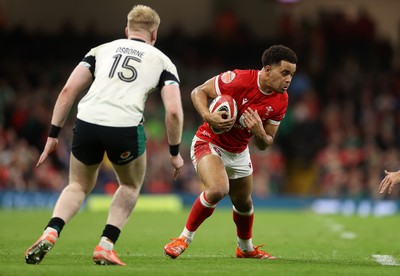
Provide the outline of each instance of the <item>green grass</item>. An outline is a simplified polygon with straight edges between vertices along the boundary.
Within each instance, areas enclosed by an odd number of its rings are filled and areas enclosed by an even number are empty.
[[[188,210],[177,213],[143,212],[134,212],[130,220],[124,229],[115,248],[123,262],[127,263],[127,267],[105,266],[96,266],[91,259],[93,249],[98,242],[107,216],[106,212],[94,212],[82,211],[65,227],[56,245],[40,265],[26,265],[22,254],[39,236],[51,215],[51,211],[8,211],[0,210],[1,233],[0,244],[0,275],[111,275],[281,275],[400,275],[400,266],[381,265],[373,259],[372,254],[391,255],[400,263],[400,218],[396,216],[380,218],[370,217],[354,217],[317,215],[304,211],[291,212],[256,209],[255,223],[253,230],[253,240],[256,245],[266,243],[265,250],[279,257],[276,261],[241,259],[235,258],[236,232],[230,209],[217,209],[213,216],[202,225],[196,234],[194,241],[182,256],[174,260],[167,258],[162,251],[169,238],[179,235],[185,223]],[[346,234],[350,239],[341,236]]]

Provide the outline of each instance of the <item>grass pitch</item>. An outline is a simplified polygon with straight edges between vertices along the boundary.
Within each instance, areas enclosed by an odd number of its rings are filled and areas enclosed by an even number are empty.
[[[80,275],[251,275],[400,275],[400,216],[395,216],[378,218],[374,217],[354,217],[319,215],[304,211],[275,211],[256,208],[253,232],[254,245],[265,244],[263,249],[280,258],[276,261],[245,259],[235,259],[236,233],[231,210],[217,208],[212,217],[205,222],[197,232],[194,241],[182,256],[173,260],[164,255],[163,248],[170,238],[178,236],[184,226],[189,209],[178,213],[134,211],[130,220],[123,230],[115,248],[123,262],[127,263],[127,267],[107,266],[96,266],[91,259],[92,253],[103,229],[107,213],[82,211],[65,227],[56,245],[47,255],[40,265],[26,265],[23,256],[24,252],[41,234],[51,215],[51,211],[10,211],[0,210],[1,233],[0,244],[0,275]]]

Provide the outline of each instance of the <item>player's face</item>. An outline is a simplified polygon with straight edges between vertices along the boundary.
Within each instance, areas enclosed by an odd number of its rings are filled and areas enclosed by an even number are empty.
[[[268,64],[264,69],[267,76],[266,82],[267,90],[271,91],[275,91],[279,93],[285,93],[289,87],[296,70],[296,64],[290,63],[286,61],[280,61],[282,63],[270,66]]]

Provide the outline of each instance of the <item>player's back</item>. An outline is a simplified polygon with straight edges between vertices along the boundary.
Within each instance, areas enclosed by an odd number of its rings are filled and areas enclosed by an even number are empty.
[[[78,105],[78,118],[91,123],[110,126],[133,126],[138,124],[142,120],[145,101],[148,93],[158,86],[161,74],[166,71],[174,75],[178,80],[178,76],[176,68],[169,58],[156,48],[140,40],[124,39],[119,39],[99,46],[90,50],[83,60],[84,66],[89,66],[93,74],[94,80],[89,90]]]

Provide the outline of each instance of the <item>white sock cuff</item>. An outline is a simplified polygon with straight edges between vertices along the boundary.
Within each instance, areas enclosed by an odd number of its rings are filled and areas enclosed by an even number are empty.
[[[43,233],[46,234],[50,233],[51,232],[56,232],[57,233],[57,237],[58,237],[58,233],[56,229],[51,227],[46,227],[46,228]]]
[[[107,238],[103,236],[104,237],[101,237],[99,244],[101,246],[105,249],[108,250],[113,250],[113,248],[114,244]]]
[[[188,244],[190,244],[192,241],[194,237],[195,233],[195,231],[189,231],[185,226],[180,236],[184,236],[185,237]]]
[[[241,212],[236,209],[234,205],[232,205],[233,207],[233,211],[240,215],[250,215],[254,213],[254,209],[253,204],[250,210],[246,212]]]
[[[205,193],[204,191],[200,194],[199,198],[200,196],[200,201],[202,205],[208,208],[215,208],[217,204],[213,205],[206,201],[205,197]]]

